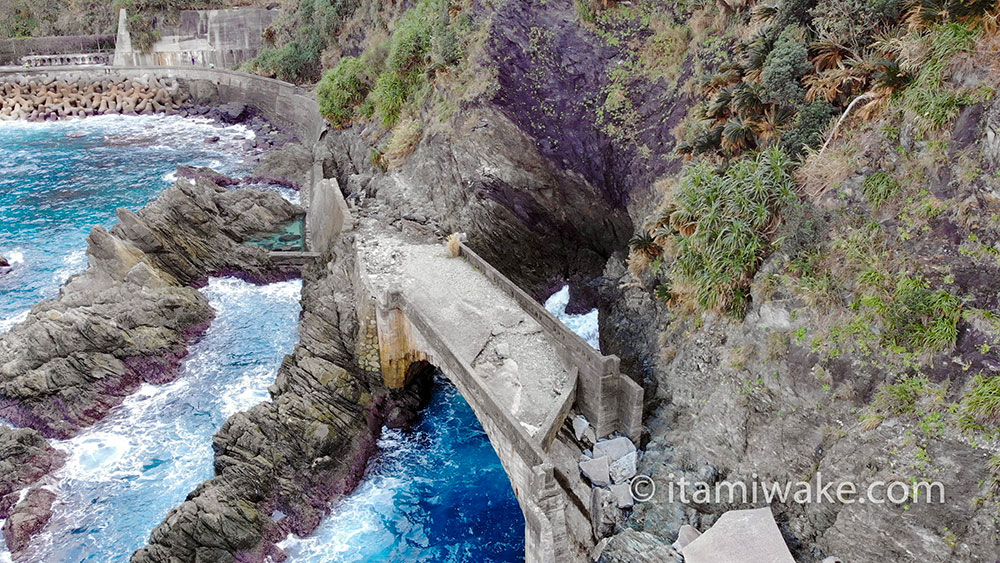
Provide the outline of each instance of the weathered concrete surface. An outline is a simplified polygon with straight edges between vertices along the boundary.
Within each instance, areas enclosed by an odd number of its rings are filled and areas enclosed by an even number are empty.
[[[360,249],[366,269],[363,274],[372,284],[376,294],[394,290],[402,291],[410,303],[421,310],[443,338],[442,344],[475,369],[477,377],[499,402],[506,406],[519,424],[534,436],[568,398],[575,379],[549,342],[542,327],[523,311],[517,303],[464,260],[447,257],[445,246],[415,244],[376,237],[366,238],[372,245]],[[391,359],[383,356],[383,370]]]
[[[745,563],[750,562],[795,563],[779,530],[769,507],[759,509],[737,510],[724,513],[711,528],[684,547],[682,554],[686,563]]]
[[[115,66],[168,66],[191,65],[193,58],[195,64],[205,66],[213,64],[222,68],[230,68],[256,56],[261,49],[263,32],[281,12],[277,10],[248,8],[221,10],[186,10],[179,12],[177,24],[156,26],[161,38],[153,44],[151,52],[142,53],[134,49],[128,31],[124,9],[120,13],[118,36],[114,59]]]

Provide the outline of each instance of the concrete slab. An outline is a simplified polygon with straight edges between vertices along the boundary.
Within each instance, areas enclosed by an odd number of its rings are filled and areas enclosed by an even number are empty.
[[[600,441],[594,445],[594,456],[597,457],[605,455],[611,458],[612,461],[617,460],[628,454],[636,451],[636,446],[627,438],[623,437],[620,437],[609,440]]]
[[[795,563],[780,532],[769,507],[757,509],[731,511],[724,513],[712,527],[684,547],[682,553],[686,563]]]
[[[586,460],[579,463],[580,470],[590,481],[595,486],[607,486],[611,484],[609,472],[609,460],[606,456],[593,459]]]

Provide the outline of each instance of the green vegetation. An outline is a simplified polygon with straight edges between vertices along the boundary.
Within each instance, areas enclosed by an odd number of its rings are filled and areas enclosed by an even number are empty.
[[[892,299],[888,304],[885,312],[886,330],[885,339],[892,345],[914,351],[920,350],[938,352],[954,346],[957,335],[957,324],[961,316],[961,300],[944,290],[932,290],[924,279],[917,277],[901,277],[896,282]]]
[[[674,204],[666,210],[654,235],[667,239],[677,261],[672,274],[674,288],[690,285],[694,287],[693,298],[700,307],[741,314],[749,300],[748,286],[762,259],[770,249],[770,239],[776,230],[782,207],[793,199],[790,171],[791,162],[784,150],[773,148],[739,160],[721,173],[706,162],[695,163],[687,168],[683,175]]]
[[[347,125],[354,115],[354,108],[364,100],[371,89],[371,78],[366,75],[367,67],[358,57],[343,57],[334,68],[325,73],[318,86],[317,93],[321,114],[334,124],[340,127]]]
[[[975,101],[971,93],[954,89],[945,85],[945,72],[953,56],[957,53],[970,50],[974,44],[979,33],[961,24],[949,23],[935,26],[921,33],[917,33],[910,39],[928,52],[928,56],[915,68],[915,76],[908,86],[902,91],[901,100],[904,106],[915,121],[925,132],[942,128],[956,117],[962,106],[969,105]]]
[[[801,84],[802,77],[813,68],[808,59],[808,50],[802,39],[804,30],[794,27],[789,27],[784,30],[772,49],[767,55],[761,73],[761,84],[766,102],[796,105],[804,99],[805,91]]]
[[[865,180],[862,187],[865,196],[868,201],[873,207],[878,208],[896,194],[899,189],[899,183],[890,175],[881,171],[873,174]]]
[[[256,57],[242,66],[243,70],[296,83],[316,81],[320,76],[322,68],[321,59],[324,52],[335,40],[344,22],[352,15],[359,4],[359,0],[284,0],[282,17],[265,33],[265,40],[271,44]]]
[[[978,429],[1000,434],[1000,376],[987,376],[981,373],[974,380],[972,388],[962,401],[960,409],[962,424],[968,429]]]
[[[0,37],[13,38],[22,38],[32,36],[34,31],[39,27],[39,22],[32,9],[31,4],[25,0],[19,0],[14,2],[5,10],[0,15]]]
[[[342,58],[335,67],[324,74],[317,91],[322,113],[337,126],[344,126],[359,115],[366,117],[377,115],[385,127],[392,127],[407,113],[416,113],[431,93],[431,73],[442,70],[460,61],[464,48],[459,36],[467,22],[459,18],[452,22],[449,2],[445,0],[420,0],[399,19],[393,32],[386,42],[369,48],[359,58],[349,57]]]

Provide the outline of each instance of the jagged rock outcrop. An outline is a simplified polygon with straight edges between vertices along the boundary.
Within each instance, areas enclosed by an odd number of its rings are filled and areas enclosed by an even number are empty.
[[[0,519],[7,518],[18,499],[18,492],[61,466],[65,455],[53,448],[47,442],[37,431],[26,428],[16,429],[0,425]]]
[[[0,520],[6,520],[2,530],[6,546],[15,555],[26,546],[31,535],[39,530],[51,516],[51,505],[55,495],[51,491],[37,487],[33,488],[21,499],[20,491],[36,482],[62,465],[65,455],[52,447],[37,431],[30,429],[16,429],[0,425]]]
[[[268,555],[278,560],[283,556],[275,544],[291,533],[304,535],[315,529],[333,499],[352,490],[359,482],[383,424],[398,426],[409,421],[426,398],[427,386],[419,381],[401,391],[390,391],[384,388],[380,374],[359,368],[356,340],[360,328],[355,297],[352,239],[340,241],[333,260],[327,264],[308,267],[303,274],[303,315],[299,326],[300,340],[293,353],[286,357],[270,390],[271,400],[231,417],[214,437],[216,477],[202,484],[152,532],[149,545],[137,551],[131,560],[137,563],[187,561],[263,561]]]
[[[269,233],[302,212],[275,193],[252,190],[228,190],[202,178],[194,182],[183,179],[138,213],[119,209],[119,223],[110,231],[96,226],[88,238],[89,268],[68,280],[57,298],[35,306],[26,320],[0,336],[0,415],[16,424],[35,428],[48,437],[66,438],[96,421],[143,382],[162,383],[175,377],[180,359],[185,355],[187,342],[206,327],[213,315],[206,299],[191,287],[213,274],[239,274],[254,280],[266,280],[276,275],[265,250],[242,243],[259,234]]]

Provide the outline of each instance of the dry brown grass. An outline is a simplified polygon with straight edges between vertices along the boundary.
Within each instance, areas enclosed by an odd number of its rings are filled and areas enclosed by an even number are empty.
[[[413,153],[422,138],[423,129],[421,121],[411,118],[407,118],[396,125],[393,130],[391,138],[385,150],[384,155],[385,161],[389,168],[397,168],[401,166],[409,155]]]
[[[449,257],[456,258],[460,256],[461,252],[461,238],[459,233],[453,233],[446,238],[446,246]]]
[[[813,152],[807,156],[805,160],[795,174],[797,183],[811,199],[818,199],[830,190],[835,188],[848,179],[854,170],[851,154],[845,147],[829,148],[823,155]]]

